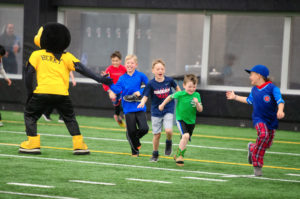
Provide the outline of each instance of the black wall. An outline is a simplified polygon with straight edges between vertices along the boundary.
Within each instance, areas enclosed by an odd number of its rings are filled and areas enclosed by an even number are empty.
[[[0,4],[9,4],[24,5],[24,40],[23,65],[26,63],[32,51],[36,49],[33,43],[33,38],[40,26],[45,23],[51,21],[57,21],[57,9],[61,6],[74,7],[107,8],[132,9],[175,10],[212,11],[258,12],[280,12],[299,13],[300,9],[300,0],[0,0]],[[198,114],[197,120],[201,123],[220,125],[229,125],[251,127],[251,106],[231,101],[227,101],[225,97],[225,92],[215,91],[200,91],[201,96],[204,106],[204,111]],[[113,107],[108,97],[99,84],[94,84],[78,83],[76,87],[70,86],[70,94],[77,114],[97,116],[107,116],[111,117],[113,114]],[[0,79],[0,105],[1,109],[19,111],[23,111],[26,98],[26,91],[22,80],[13,80],[13,85],[9,88],[3,79]],[[294,95],[283,95],[286,102],[285,110],[286,116],[280,123],[280,129],[284,129],[300,131],[300,96]],[[249,93],[237,93],[246,97]]]

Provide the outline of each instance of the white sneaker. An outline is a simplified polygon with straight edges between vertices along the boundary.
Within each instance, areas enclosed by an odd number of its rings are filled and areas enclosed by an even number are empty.
[[[3,125],[3,124],[0,120],[0,127],[4,126]]]
[[[262,168],[260,167],[254,167],[254,175],[257,176],[262,176]]]
[[[58,119],[58,123],[63,123],[65,122],[61,119]]]
[[[44,114],[42,114],[42,116],[44,119],[44,120],[48,122],[52,121],[53,120],[49,117],[48,117]]]

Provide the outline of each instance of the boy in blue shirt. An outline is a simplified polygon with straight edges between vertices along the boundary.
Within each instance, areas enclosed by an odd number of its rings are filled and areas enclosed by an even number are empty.
[[[278,127],[278,119],[282,119],[285,115],[284,110],[284,101],[282,98],[279,88],[274,85],[268,78],[269,72],[268,68],[263,65],[256,65],[250,70],[244,70],[250,74],[249,78],[253,87],[249,96],[245,97],[236,95],[233,91],[229,91],[226,93],[227,99],[231,100],[235,100],[243,103],[247,103],[253,105],[253,111],[252,116],[253,124],[256,128],[258,137],[255,144],[250,142],[248,145],[248,162],[253,165],[254,169],[254,176],[262,176],[263,159],[266,149],[271,147],[275,132]]]
[[[148,82],[148,78],[144,73],[140,72],[136,69],[138,65],[138,60],[136,55],[127,55],[125,59],[125,66],[128,72],[120,77],[116,84],[111,84],[110,89],[116,94],[121,93],[122,99],[122,103],[123,111],[125,115],[127,132],[126,135],[128,140],[131,147],[132,155],[134,157],[138,157],[141,146],[140,139],[148,133],[149,128],[148,126],[145,111],[146,113],[146,107],[138,108],[138,102],[133,100],[125,100],[127,96],[140,96],[143,92],[144,88],[140,86],[143,84],[146,85]]]
[[[151,106],[151,119],[152,123],[153,143],[153,151],[152,156],[150,160],[152,162],[157,162],[158,160],[159,154],[158,150],[159,146],[159,142],[163,124],[165,129],[167,140],[166,138],[166,142],[165,155],[171,155],[172,151],[172,131],[173,125],[174,101],[173,101],[166,105],[165,109],[162,111],[159,110],[158,107],[168,96],[172,94],[172,88],[176,89],[176,91],[180,91],[180,88],[175,82],[172,78],[164,76],[165,72],[165,63],[159,59],[152,62],[152,71],[155,77],[147,84],[144,91],[144,95],[141,101],[137,108],[143,108],[148,99],[149,96],[151,96],[152,103]]]

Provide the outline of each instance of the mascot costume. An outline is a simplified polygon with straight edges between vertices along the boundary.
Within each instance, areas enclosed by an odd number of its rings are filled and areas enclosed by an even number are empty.
[[[87,146],[84,142],[75,115],[71,100],[69,96],[69,77],[70,71],[75,71],[98,82],[108,85],[112,84],[112,79],[95,74],[85,66],[74,56],[70,53],[64,50],[69,46],[71,39],[70,33],[66,26],[58,23],[47,23],[40,28],[34,39],[34,43],[41,49],[33,52],[30,57],[26,65],[24,73],[25,81],[28,92],[28,97],[25,108],[24,117],[28,140],[21,143],[19,150],[20,153],[40,154],[40,135],[37,134],[37,121],[48,107],[55,107],[62,116],[68,130],[72,137],[73,145],[73,154],[78,155],[90,154]]]

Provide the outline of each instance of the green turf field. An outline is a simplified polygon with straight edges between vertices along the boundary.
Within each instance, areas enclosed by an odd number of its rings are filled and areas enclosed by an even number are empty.
[[[185,156],[185,167],[176,166],[172,157],[164,156],[164,148],[165,134],[161,136],[160,155],[159,163],[148,162],[152,152],[152,134],[150,133],[142,139],[142,146],[140,157],[136,158],[130,156],[131,151],[125,135],[125,129],[120,128],[111,118],[86,117],[82,116],[77,117],[85,141],[91,151],[91,155],[83,156],[73,156],[72,151],[72,140],[64,124],[57,123],[58,115],[52,115],[54,121],[46,122],[41,118],[38,124],[38,131],[41,136],[41,155],[18,154],[19,144],[26,139],[24,128],[23,113],[5,111],[1,111],[4,126],[0,128],[0,199],[14,198],[78,198],[83,199],[98,198],[139,199],[182,198],[186,199],[197,198],[260,198],[264,199],[283,198],[300,198],[300,133],[277,130],[273,145],[265,156],[265,165],[263,169],[263,177],[253,177],[253,167],[247,163],[247,142],[256,140],[256,130],[249,128],[244,128],[197,125]],[[174,127],[173,152],[177,149],[180,137],[176,126]]]

